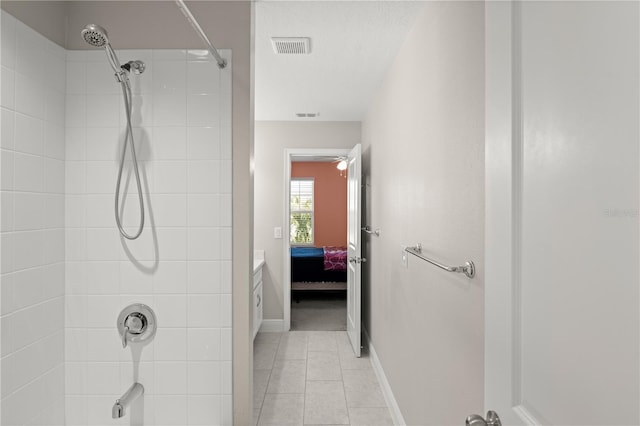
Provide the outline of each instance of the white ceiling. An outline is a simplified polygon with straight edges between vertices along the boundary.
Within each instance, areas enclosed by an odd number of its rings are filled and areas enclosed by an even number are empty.
[[[255,3],[255,119],[265,121],[361,121],[372,98],[396,55],[417,15],[424,5],[422,1],[263,1]],[[275,55],[270,41],[271,37],[311,37],[311,55]],[[319,113],[319,117],[313,119],[296,117],[296,112]]]

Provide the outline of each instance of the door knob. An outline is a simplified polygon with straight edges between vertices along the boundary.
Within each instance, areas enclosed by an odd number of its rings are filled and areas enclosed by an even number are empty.
[[[473,414],[467,417],[465,424],[467,426],[502,426],[500,419],[498,415],[495,411],[487,411],[486,419],[481,416],[477,414]]]

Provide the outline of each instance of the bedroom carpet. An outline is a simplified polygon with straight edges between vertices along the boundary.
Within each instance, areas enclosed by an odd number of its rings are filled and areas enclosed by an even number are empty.
[[[306,291],[292,293],[291,316],[291,330],[308,331],[342,331],[346,330],[346,292],[320,292]],[[299,299],[299,303],[295,302]]]

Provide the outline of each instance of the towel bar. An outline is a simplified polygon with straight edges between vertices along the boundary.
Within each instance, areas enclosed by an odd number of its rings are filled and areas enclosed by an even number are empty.
[[[447,266],[426,257],[422,253],[422,246],[419,242],[416,246],[408,247],[405,248],[405,251],[436,266],[449,272],[463,273],[469,278],[473,278],[475,275],[475,266],[472,261],[468,261],[462,266]]]

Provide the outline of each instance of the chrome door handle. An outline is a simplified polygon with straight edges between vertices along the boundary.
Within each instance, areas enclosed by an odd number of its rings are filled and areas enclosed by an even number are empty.
[[[498,415],[495,411],[487,411],[486,419],[479,415],[473,414],[467,417],[465,423],[466,426],[502,426],[501,421]]]

